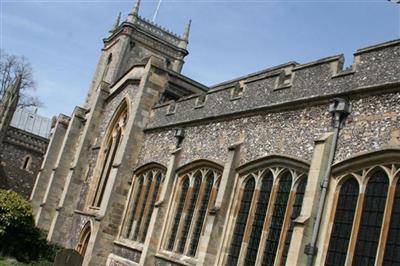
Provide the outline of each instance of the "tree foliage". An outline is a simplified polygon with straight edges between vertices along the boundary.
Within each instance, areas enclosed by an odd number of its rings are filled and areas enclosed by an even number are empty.
[[[41,101],[37,97],[29,95],[28,91],[32,91],[36,90],[36,83],[33,77],[33,70],[31,65],[25,57],[21,56],[11,55],[0,49],[0,99],[4,96],[5,92],[16,80],[19,75],[22,75],[21,88],[21,92],[19,104],[22,107],[39,107],[43,105]]]
[[[47,243],[45,236],[42,231],[35,227],[31,206],[27,200],[17,193],[10,190],[0,190],[0,256],[8,256],[15,257],[18,261],[27,262],[41,259],[48,260],[53,260],[58,247]]]

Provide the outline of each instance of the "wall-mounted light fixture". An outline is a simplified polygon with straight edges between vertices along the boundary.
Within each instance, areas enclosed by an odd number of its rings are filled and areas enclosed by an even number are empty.
[[[184,128],[176,128],[175,131],[175,135],[174,135],[177,140],[176,147],[177,148],[179,148],[180,147],[182,143],[184,138],[185,138],[185,132]]]

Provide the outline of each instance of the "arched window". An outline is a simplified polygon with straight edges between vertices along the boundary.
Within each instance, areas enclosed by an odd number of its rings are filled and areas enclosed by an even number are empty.
[[[359,187],[358,183],[354,177],[350,177],[341,186],[336,208],[335,219],[333,225],[331,236],[328,249],[327,257],[325,263],[326,266],[337,266],[344,265],[346,260],[347,252],[351,236],[353,226],[353,222],[356,210],[358,196],[359,194]]]
[[[384,212],[385,208],[389,182],[386,173],[382,169],[373,174],[368,182],[366,190],[364,203],[358,235],[353,261],[353,265],[358,265],[362,266],[369,265],[374,265],[377,251]]]
[[[29,171],[31,166],[32,158],[30,155],[26,155],[23,159],[22,162],[21,169],[26,170],[24,171]]]
[[[307,178],[302,178],[299,182],[297,186],[295,199],[293,203],[292,213],[291,217],[291,221],[288,229],[286,237],[284,250],[282,256],[281,264],[282,266],[286,265],[286,262],[288,254],[291,241],[292,235],[294,228],[294,220],[300,216],[301,210],[302,205],[307,182]]]
[[[264,253],[262,263],[263,266],[269,265],[273,265],[275,260],[276,253],[278,246],[286,211],[288,201],[292,183],[292,178],[290,172],[287,172],[280,178],[279,183],[278,192],[276,197],[270,225],[268,232],[268,236],[266,244],[264,248]]]
[[[101,170],[99,176],[98,181],[93,200],[93,206],[100,207],[101,203],[103,199],[113,164],[124,133],[127,120],[127,105],[125,101],[117,113],[118,115],[115,117],[111,127],[110,127],[106,141],[104,147],[100,153],[99,159],[99,166]]]
[[[89,221],[83,228],[80,235],[76,249],[77,252],[84,257],[87,249],[91,234],[91,227]]]
[[[237,216],[236,223],[230,248],[228,258],[228,265],[237,265],[243,238],[246,227],[247,222],[250,208],[255,188],[255,182],[254,178],[250,178],[247,182],[245,186],[241,201],[240,208]]]
[[[293,227],[290,223],[290,216],[295,218],[300,214],[307,178],[305,174],[309,165],[300,161],[289,159],[275,155],[245,165],[239,168],[239,185],[240,189],[239,196],[234,203],[235,208],[230,222],[232,231],[225,234],[229,249],[224,259],[224,265],[271,265],[275,263],[284,265],[290,243]]]
[[[400,178],[397,182],[395,195],[390,224],[387,243],[386,244],[384,259],[384,266],[391,266],[400,265]]]
[[[261,188],[259,196],[257,202],[257,206],[253,223],[250,237],[245,259],[245,265],[253,265],[255,264],[260,241],[264,223],[265,218],[267,211],[270,195],[272,190],[273,180],[273,176],[271,171],[267,171],[265,175],[262,179]]]
[[[180,186],[177,192],[175,206],[174,218],[172,222],[166,248],[171,251],[190,256],[195,256],[200,238],[201,232],[204,226],[207,212],[212,204],[211,199],[216,200],[211,196],[216,194],[218,181],[221,175],[220,171],[209,167],[201,167],[186,173],[179,178],[180,182]]]
[[[125,237],[140,243],[144,242],[146,237],[148,228],[153,210],[160,191],[160,189],[165,173],[164,169],[158,168],[151,168],[134,176],[130,203],[129,207],[127,228],[125,232]]]
[[[103,72],[102,79],[102,80],[106,80],[107,75],[109,70],[110,65],[112,61],[112,53],[110,53],[107,58],[105,67]]]

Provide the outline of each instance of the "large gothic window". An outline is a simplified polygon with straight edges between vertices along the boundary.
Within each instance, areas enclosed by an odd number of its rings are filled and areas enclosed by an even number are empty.
[[[127,120],[127,105],[125,101],[117,113],[117,115],[108,131],[108,135],[106,136],[106,140],[101,150],[99,158],[99,167],[101,170],[99,174],[98,181],[93,200],[93,207],[100,207],[103,199],[104,195],[109,179],[112,167],[114,163],[116,154],[121,143],[122,137],[124,133]]]
[[[361,220],[353,262],[353,265],[365,266],[366,265],[374,265],[380,236],[388,189],[389,181],[386,174],[381,170],[373,174],[373,175],[368,182],[365,194],[365,198]]]
[[[355,266],[374,265],[400,265],[400,194],[398,174],[400,170],[397,164],[391,164],[387,164],[361,169],[336,177],[339,181],[339,185],[341,179],[346,179],[340,186],[339,192],[335,209],[332,213],[334,216],[332,230],[331,228],[328,248],[325,259],[325,265],[351,265]],[[354,250],[354,254],[350,256],[348,250]],[[392,155],[389,160],[393,160]]]
[[[148,169],[135,174],[132,184],[133,184],[131,195],[130,203],[128,206],[127,225],[125,227],[124,237],[139,243],[143,243],[145,240],[150,222],[151,216],[160,191],[165,174],[165,170],[161,167],[155,166],[151,168],[151,164]]]
[[[384,266],[391,266],[400,265],[400,179],[398,179],[396,187],[395,197],[394,198],[394,202],[389,229],[388,238],[386,245],[384,260]]]
[[[356,209],[358,196],[359,192],[359,187],[358,183],[355,178],[351,177],[343,183],[340,189],[339,197],[336,208],[335,218],[332,231],[326,260],[325,265],[333,266],[337,266],[344,265],[346,260],[347,252],[353,226],[353,222]]]
[[[303,171],[306,171],[306,165],[302,165],[304,168],[301,172],[290,168],[286,168],[278,166],[274,167],[258,168],[254,171],[249,170],[245,174],[241,174],[239,178],[240,196],[234,204],[238,210],[232,219],[232,233],[227,236],[229,240],[229,247],[225,265],[273,265],[275,262],[285,264],[285,257],[284,248],[289,248],[291,236],[290,215],[299,215],[303,199],[306,183],[306,177]]]
[[[175,253],[188,255],[192,257],[196,255],[201,233],[203,229],[207,213],[213,203],[218,187],[221,171],[208,167],[199,167],[178,177],[178,189],[176,190],[175,201],[173,204],[173,218],[170,227],[166,244],[166,249]]]

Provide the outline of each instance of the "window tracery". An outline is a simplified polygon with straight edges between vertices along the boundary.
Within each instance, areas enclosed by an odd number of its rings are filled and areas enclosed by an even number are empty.
[[[377,263],[387,265],[398,265],[400,261],[400,246],[398,242],[400,238],[399,231],[400,218],[399,214],[400,198],[399,178],[400,168],[395,164],[385,164],[362,169],[336,177],[338,185],[337,189],[339,193],[335,209],[332,213],[334,216],[334,221],[332,229],[329,233],[329,245],[325,260],[325,265],[374,265]],[[348,257],[348,250],[354,250],[354,255]],[[383,225],[390,225],[388,230],[382,229]]]
[[[101,170],[99,175],[97,184],[93,199],[92,206],[99,208],[103,200],[104,195],[107,185],[113,164],[114,164],[116,155],[121,143],[122,138],[124,134],[128,116],[127,109],[127,104],[128,103],[124,102],[120,109],[109,130],[108,136],[106,137],[106,141],[103,145],[104,147],[100,153],[98,166]]]
[[[169,251],[194,257],[196,253],[208,211],[215,200],[215,196],[218,189],[219,180],[221,175],[220,171],[211,167],[199,167],[178,177],[178,187],[176,191],[174,207],[173,208],[173,217],[166,244],[166,249]]]
[[[139,243],[144,243],[147,233],[154,207],[160,193],[162,184],[165,174],[165,170],[158,167],[152,167],[133,176],[133,184],[130,203],[128,206],[127,215],[127,221],[125,231],[123,237]]]
[[[248,172],[239,176],[239,186],[243,191],[242,196],[237,197],[236,204],[239,208],[238,214],[232,218],[234,222],[233,231],[229,241],[230,247],[227,256],[227,265],[272,265],[282,259],[284,264],[284,255],[279,255],[278,251],[289,247],[291,239],[289,229],[290,216],[300,212],[306,183],[306,177],[302,169],[301,171],[296,170],[279,166],[270,166]],[[293,206],[289,212],[287,206]]]

